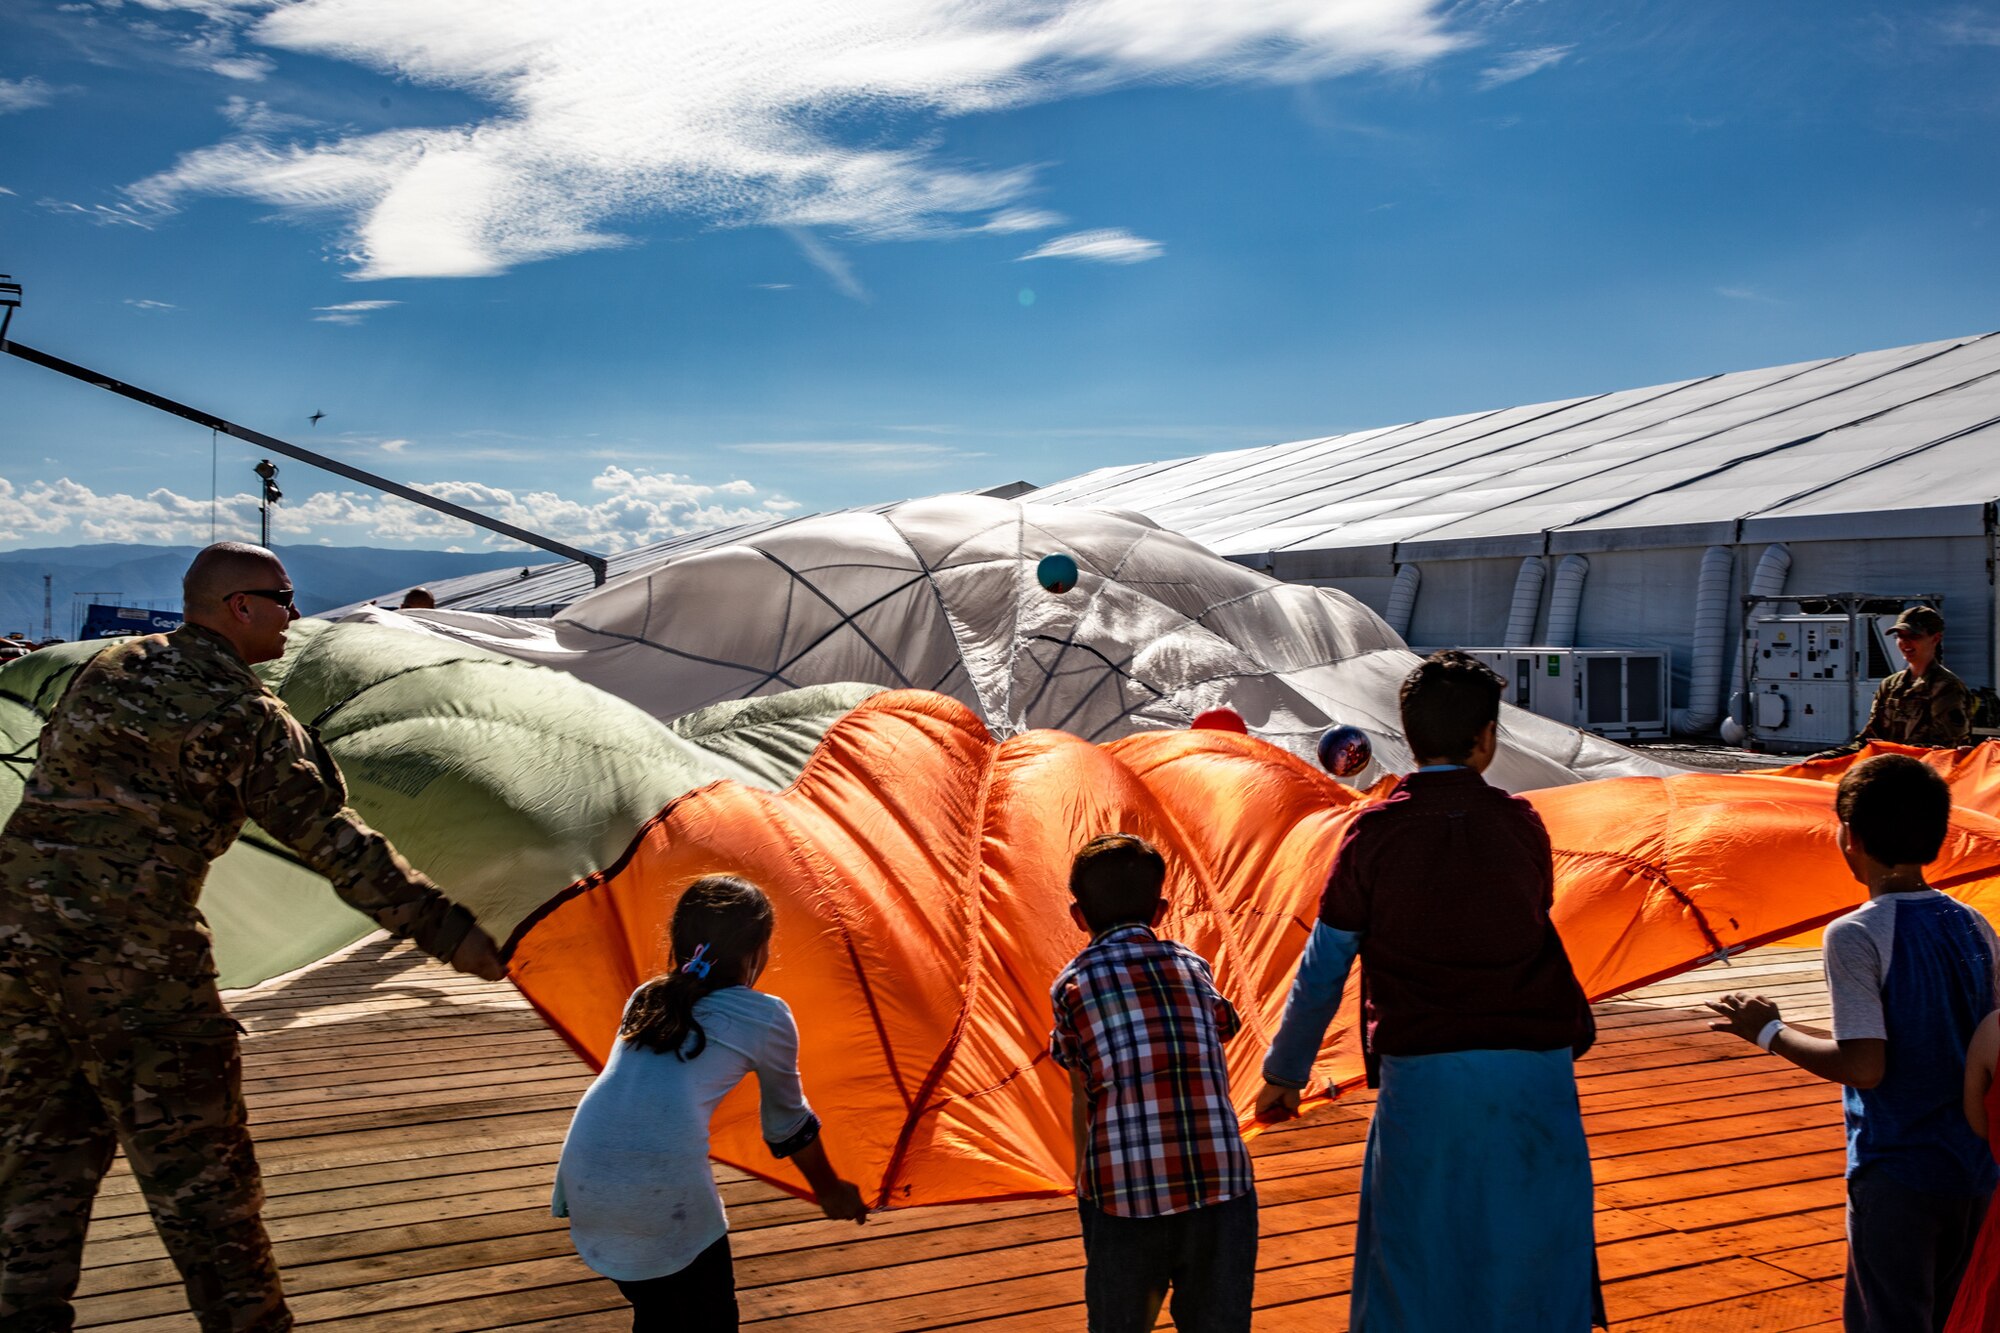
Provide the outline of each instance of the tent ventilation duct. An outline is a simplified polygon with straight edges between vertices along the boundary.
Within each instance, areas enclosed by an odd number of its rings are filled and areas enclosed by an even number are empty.
[[[1781,543],[1773,543],[1764,550],[1754,571],[1749,588],[1750,596],[1760,598],[1775,597],[1784,591],[1793,557],[1788,547]],[[1744,720],[1740,713],[1748,704],[1736,690],[1739,683],[1741,636],[1739,635],[1730,655],[1731,668],[1726,679],[1732,691],[1730,716],[1723,725],[1723,738],[1731,744],[1740,743]],[[1745,624],[1756,608],[1746,606]]]
[[[1587,558],[1580,554],[1571,553],[1559,562],[1553,578],[1546,643],[1552,647],[1575,647],[1581,598],[1589,566]]]
[[[1415,563],[1406,563],[1398,566],[1385,608],[1385,619],[1393,631],[1406,642],[1421,581],[1421,570]]]
[[[1540,604],[1540,595],[1547,571],[1544,559],[1538,555],[1524,558],[1517,575],[1503,646],[1518,647],[1530,645],[1534,639],[1534,630]]]
[[[1676,717],[1674,730],[1692,735],[1712,732],[1721,720],[1723,676],[1727,652],[1733,557],[1730,547],[1709,546],[1702,559],[1698,574],[1688,708]]]

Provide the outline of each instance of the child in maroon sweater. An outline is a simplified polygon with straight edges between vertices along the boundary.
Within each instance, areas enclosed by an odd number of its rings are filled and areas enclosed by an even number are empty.
[[[1590,1171],[1572,1065],[1595,1035],[1590,1011],[1550,918],[1554,883],[1549,838],[1533,807],[1483,781],[1496,749],[1501,679],[1464,653],[1440,653],[1422,663],[1402,684],[1404,730],[1420,765],[1382,802],[1357,814],[1338,851],[1279,1032],[1267,1059],[1260,1115],[1293,1114],[1355,957],[1362,961],[1363,1043],[1371,1085],[1381,1088],[1364,1163],[1350,1318],[1355,1333],[1470,1327],[1528,1333],[1584,1333],[1597,1313]]]

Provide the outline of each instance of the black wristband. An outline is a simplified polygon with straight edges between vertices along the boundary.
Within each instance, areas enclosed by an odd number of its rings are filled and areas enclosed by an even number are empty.
[[[807,1121],[796,1131],[785,1139],[775,1142],[767,1140],[767,1145],[775,1158],[784,1159],[795,1155],[817,1140],[821,1131],[821,1122],[816,1115],[809,1114]]]

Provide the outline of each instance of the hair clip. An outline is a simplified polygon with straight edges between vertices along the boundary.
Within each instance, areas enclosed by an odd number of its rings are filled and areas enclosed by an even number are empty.
[[[702,957],[709,949],[708,943],[702,943],[679,969],[682,973],[695,975],[699,978],[705,980],[711,972],[712,963]]]

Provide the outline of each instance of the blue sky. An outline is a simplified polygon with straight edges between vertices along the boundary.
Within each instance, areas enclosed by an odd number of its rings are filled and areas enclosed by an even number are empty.
[[[1980,5],[1543,0],[1093,0],[965,6],[938,0],[683,5],[617,0],[570,8],[529,0],[12,0],[0,13],[0,267],[26,285],[15,338],[588,547],[616,549],[692,527],[970,488],[1853,351],[2000,328],[2000,7]],[[207,433],[10,359],[0,364],[0,548],[100,540],[195,541],[254,530],[246,450],[224,441],[214,486]],[[286,463],[283,540],[480,547],[482,535]]]

